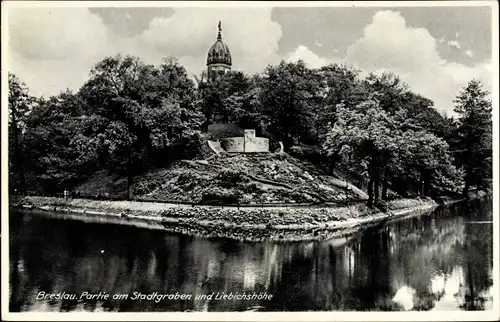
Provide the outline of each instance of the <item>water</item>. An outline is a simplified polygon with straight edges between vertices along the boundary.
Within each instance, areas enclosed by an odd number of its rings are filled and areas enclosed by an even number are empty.
[[[10,311],[121,311],[247,311],[414,310],[483,310],[491,307],[492,263],[492,212],[491,199],[436,210],[433,214],[379,225],[350,236],[323,242],[289,243],[246,243],[222,239],[207,239],[110,224],[93,224],[70,220],[48,218],[27,213],[11,213],[10,221]],[[105,300],[35,299],[42,291],[48,293],[63,293],[79,297],[82,292],[129,295],[128,299]],[[195,298],[199,295],[213,293],[268,294],[273,298],[228,300]],[[178,293],[192,296],[186,299],[153,301],[132,299],[134,292],[166,294]]]

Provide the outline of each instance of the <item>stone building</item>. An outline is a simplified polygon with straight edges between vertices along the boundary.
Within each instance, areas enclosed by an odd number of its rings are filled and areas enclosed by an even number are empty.
[[[235,153],[263,153],[269,152],[269,139],[262,137],[256,137],[255,130],[251,129],[246,129],[243,136],[239,137],[228,137],[215,141],[208,141],[208,145],[214,152],[218,154],[222,152]]]
[[[212,81],[216,79],[218,75],[222,75],[231,70],[232,60],[230,52],[228,46],[222,41],[221,30],[222,32],[221,23],[219,20],[218,29],[218,33],[216,42],[211,46],[208,52],[207,59],[207,71],[208,79]]]

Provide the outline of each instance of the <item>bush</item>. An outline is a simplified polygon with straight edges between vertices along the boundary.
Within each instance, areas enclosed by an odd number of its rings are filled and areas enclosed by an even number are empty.
[[[206,204],[235,204],[239,203],[239,202],[242,197],[242,192],[238,190],[213,187],[210,191],[204,192],[201,199],[201,203]]]
[[[271,139],[269,139],[269,151],[274,153],[275,152],[279,150],[280,146],[278,141]]]
[[[260,190],[255,182],[244,186],[243,189],[244,192],[249,193],[256,193],[260,191]]]
[[[137,195],[143,195],[151,193],[158,185],[157,182],[153,181],[148,181],[150,182],[145,181],[147,182],[141,182],[137,183],[134,187],[134,194]]]
[[[226,182],[230,183],[234,185],[235,185],[242,182],[249,182],[249,179],[245,177],[241,171],[237,170],[224,170],[218,174],[217,179]]]
[[[243,137],[244,135],[244,130],[242,129],[238,126],[234,124],[213,123],[215,124],[209,124],[208,129],[209,137],[214,140],[230,137]]]
[[[177,179],[177,183],[183,185],[181,184],[191,183],[195,178],[195,177],[192,173],[188,172],[182,172],[178,177]]]
[[[185,139],[181,147],[181,151],[180,155],[182,158],[191,159],[195,158],[201,155],[202,154],[203,146],[205,143],[205,141],[201,135],[201,133],[195,132],[195,133],[190,136],[190,137]]]

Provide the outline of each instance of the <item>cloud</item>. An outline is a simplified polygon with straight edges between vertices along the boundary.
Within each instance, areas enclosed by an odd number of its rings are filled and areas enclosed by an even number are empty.
[[[278,55],[278,45],[282,35],[281,26],[271,19],[271,8],[250,8],[176,8],[155,16],[149,12],[121,11],[113,12],[112,19],[102,20],[103,14],[83,8],[25,8],[9,9],[9,71],[13,72],[28,85],[34,95],[53,95],[66,88],[77,90],[87,79],[91,67],[105,56],[120,54],[129,54],[137,56],[147,63],[159,63],[163,57],[176,56],[191,74],[198,74],[206,68],[206,52],[216,38],[218,20],[222,21],[222,38],[230,48],[233,58],[233,69],[249,73],[260,72],[269,64],[276,64],[283,56]],[[427,29],[409,27],[399,12],[381,11],[375,13],[370,23],[364,28],[362,37],[349,46],[343,60],[367,71],[388,70],[400,75],[414,91],[433,99],[437,108],[451,113],[453,106],[452,100],[460,89],[473,77],[482,81],[491,92],[492,80],[492,61],[485,61],[471,67],[442,59],[437,50],[437,43],[446,41],[433,38]],[[305,45],[300,45],[283,57],[289,61],[304,60],[310,67],[319,67],[338,60],[335,56],[325,57],[317,54]],[[139,19],[141,28],[135,28],[133,33],[120,33],[111,25],[113,20],[119,22],[120,30],[133,29]],[[465,54],[471,57],[474,53],[466,50]],[[133,18],[126,20],[127,14]]]
[[[474,55],[473,51],[469,49],[470,50],[466,50],[465,54],[471,58],[475,57],[474,56]]]
[[[29,86],[33,93],[37,95],[56,93],[67,88],[77,88],[85,81],[92,65],[100,59],[108,46],[109,36],[103,23],[99,17],[90,13],[87,9],[75,8],[68,9],[64,8],[53,9],[47,8],[26,8],[9,10],[9,70],[14,73]]]
[[[233,59],[233,67],[250,73],[261,71],[267,64],[279,62],[278,49],[278,42],[282,34],[280,25],[271,20],[271,8],[233,8],[229,9],[209,8],[176,8],[173,16],[166,18],[155,18],[151,23],[148,30],[139,36],[140,41],[147,45],[155,47],[161,53],[175,56],[181,59],[190,60],[196,57],[202,63],[193,68],[191,72],[199,72],[203,69],[208,49],[216,40],[218,21],[222,21],[222,39],[229,46]]]
[[[316,46],[321,48],[323,45],[323,44],[319,42],[315,42]]]
[[[26,9],[9,10],[9,51],[11,55],[9,70],[22,79],[36,95],[49,95],[56,94],[67,87],[76,90],[84,83],[92,66],[106,56],[118,54],[138,56],[147,63],[159,63],[163,57],[174,56],[184,65],[190,74],[198,74],[206,68],[206,56],[208,49],[216,40],[218,20],[222,20],[223,40],[229,46],[233,59],[233,68],[250,73],[261,71],[267,65],[279,62],[280,58],[277,54],[279,40],[282,34],[280,25],[271,20],[271,8],[230,8],[226,9],[212,8],[176,8],[171,16],[153,18],[147,29],[132,37],[117,34],[103,22],[99,15],[84,8],[44,8]]]
[[[430,98],[434,101],[436,108],[449,114],[453,114],[453,100],[463,86],[474,77],[483,82],[487,90],[491,91],[492,81],[492,62],[486,61],[471,67],[442,59],[439,55],[436,46],[437,42],[426,29],[407,26],[405,20],[400,13],[392,11],[379,11],[374,14],[372,21],[365,27],[363,36],[348,48],[346,61],[360,67],[366,72],[376,71],[381,69],[391,71],[398,75],[409,84],[411,90]]]
[[[460,43],[456,40],[451,40],[447,42],[448,46],[458,48],[456,49],[461,49]]]
[[[323,58],[317,55],[313,52],[307,47],[303,45],[301,45],[296,48],[296,50],[292,52],[285,56],[285,60],[288,62],[296,62],[301,59],[308,67],[313,68],[319,68],[326,65],[330,64],[332,61],[326,58]]]
[[[374,15],[371,23],[365,27],[363,37],[347,48],[347,55],[349,60],[353,60],[359,67],[372,69],[373,67],[398,69],[405,72],[415,70],[430,63],[428,62],[436,63],[441,60],[437,53],[435,40],[425,28],[408,28],[403,17],[398,12],[386,11],[379,11]]]
[[[76,57],[91,56],[106,44],[107,40],[106,29],[99,17],[90,13],[87,9],[73,8],[69,9],[65,8],[54,9],[46,8],[27,8],[23,9],[12,9],[9,14],[9,30],[11,35],[9,42],[12,50],[18,53],[22,53],[23,57],[30,59],[47,60],[61,60]],[[83,44],[87,50],[81,51]]]

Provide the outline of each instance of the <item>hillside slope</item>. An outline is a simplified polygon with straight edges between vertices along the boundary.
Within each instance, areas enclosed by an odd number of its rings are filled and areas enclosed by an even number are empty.
[[[231,155],[227,154],[215,156],[207,160],[185,160],[174,163],[171,167],[164,169],[157,169],[134,179],[134,196],[151,199],[199,203],[214,203],[218,202],[246,204],[251,203],[304,203],[353,199],[363,199],[368,198],[364,192],[349,184],[349,190],[346,189],[346,182],[313,170],[308,164],[286,154],[243,154]],[[112,195],[126,195],[126,182],[124,178],[111,177],[102,172],[97,174],[87,182],[75,189],[85,194],[108,193]]]

